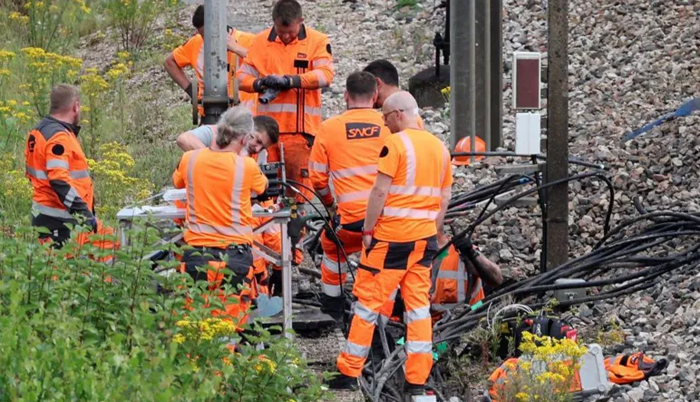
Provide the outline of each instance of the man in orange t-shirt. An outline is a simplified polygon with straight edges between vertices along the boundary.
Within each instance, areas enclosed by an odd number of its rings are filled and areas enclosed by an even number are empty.
[[[195,280],[207,280],[213,289],[217,289],[224,282],[232,286],[233,293],[220,296],[225,305],[226,312],[216,312],[238,319],[240,324],[246,320],[245,312],[255,295],[253,287],[253,258],[252,251],[254,218],[252,212],[251,197],[253,193],[261,194],[266,190],[268,182],[253,159],[239,155],[246,138],[253,130],[253,117],[249,110],[241,106],[228,109],[222,116],[216,127],[216,142],[210,147],[186,152],[182,157],[173,176],[175,188],[185,188],[187,196],[185,242],[193,248],[186,250],[183,257],[184,271]],[[234,273],[229,279],[219,272],[223,267]],[[198,271],[197,266],[210,266],[206,274]],[[237,299],[237,303],[228,303],[232,299]]]
[[[201,100],[204,92],[204,6],[200,5],[196,10],[192,18],[192,24],[197,29],[198,33],[190,38],[187,42],[173,50],[167,57],[164,65],[166,70],[174,81],[187,93],[190,98],[195,95]],[[229,97],[233,97],[233,84],[236,69],[239,68],[251,45],[255,34],[241,31],[229,27],[229,34],[227,41],[229,72]],[[239,95],[241,106],[248,108],[253,114],[256,110],[257,94],[240,91]],[[188,66],[193,68],[198,82],[198,93],[194,95],[192,85],[182,69]],[[203,108],[200,104],[199,109],[200,115],[204,115]]]
[[[344,311],[344,299],[342,293],[342,287],[345,282],[348,268],[345,253],[349,254],[359,252],[363,246],[361,232],[369,194],[376,176],[379,153],[386,139],[390,134],[382,119],[382,115],[372,108],[377,96],[376,80],[371,73],[357,71],[347,77],[345,98],[347,105],[347,111],[322,123],[312,148],[309,165],[310,181],[326,207],[333,207],[337,204],[337,211],[333,233],[328,233],[328,227],[324,230],[321,240],[324,255],[321,263],[322,277],[322,310],[340,320]],[[331,178],[333,182],[333,193],[328,185]],[[339,250],[338,241],[342,242],[343,253]]]
[[[416,119],[418,108],[415,100],[408,92],[400,91],[388,97],[382,107],[384,121],[393,134],[388,137],[379,155],[376,179],[368,198],[363,231],[363,247],[353,292],[357,299],[352,310],[353,317],[345,347],[338,357],[337,366],[341,374],[329,384],[331,388],[354,388],[371,348],[373,333],[381,315],[386,315],[385,307],[399,288],[405,304],[406,341],[405,392],[410,395],[423,395],[425,383],[432,368],[432,325],[430,311],[431,262],[437,251],[437,233],[444,233],[443,221],[451,196],[452,175],[449,152],[441,141],[429,132],[419,129]]]

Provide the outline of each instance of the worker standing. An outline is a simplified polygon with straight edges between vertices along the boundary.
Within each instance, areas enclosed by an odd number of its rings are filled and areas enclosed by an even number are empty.
[[[398,70],[396,68],[392,63],[383,59],[376,60],[367,65],[363,71],[368,72],[375,76],[377,81],[378,95],[374,107],[381,108],[388,97],[400,91]],[[419,129],[424,129],[424,125],[421,117],[417,114],[416,118]]]
[[[437,233],[444,233],[443,221],[451,195],[452,174],[449,153],[442,142],[430,133],[419,129],[416,120],[418,109],[415,99],[408,92],[400,91],[388,97],[382,107],[383,119],[393,134],[389,136],[380,152],[376,179],[368,199],[363,231],[363,247],[353,292],[357,299],[353,306],[353,316],[345,348],[338,357],[337,366],[341,374],[330,382],[330,388],[355,388],[371,346],[373,334],[382,308],[399,287],[405,306],[406,339],[405,350],[407,357],[405,368],[406,382],[405,391],[411,395],[424,395],[424,386],[432,367],[432,327],[430,311],[431,262],[437,250]]]
[[[278,0],[272,10],[273,27],[262,32],[254,38],[247,55],[236,75],[240,82],[240,90],[254,93],[261,93],[256,114],[272,116],[280,125],[280,143],[284,145],[284,159],[287,178],[310,187],[308,176],[308,164],[312,143],[322,121],[321,104],[321,88],[329,86],[334,78],[334,71],[331,47],[327,36],[306,26],[303,18],[301,5],[295,0]],[[270,151],[268,161],[280,161],[279,147],[273,147]],[[310,199],[312,193],[305,189],[299,189],[301,193]],[[301,203],[305,202],[304,197],[297,195],[297,201]]]
[[[81,110],[79,90],[74,85],[60,84],[53,87],[50,96],[50,114],[40,120],[38,124],[28,133],[25,147],[26,175],[33,185],[32,226],[47,228],[51,232],[39,234],[42,241],[52,240],[60,248],[70,237],[71,233],[66,224],[76,224],[82,219],[96,232],[99,225],[94,215],[94,206],[93,183],[89,175],[88,163],[78,139]]]
[[[337,239],[341,242],[345,253],[351,254],[360,251],[362,247],[362,230],[368,197],[376,176],[379,153],[390,131],[384,124],[381,113],[373,109],[377,94],[376,79],[368,72],[355,72],[347,77],[345,96],[347,111],[336,117],[324,121],[321,125],[313,146],[309,163],[310,179],[315,190],[319,194],[324,205],[336,210],[336,218],[333,223],[334,234],[329,234],[326,227],[320,241],[324,252],[321,264],[322,278],[322,310],[339,319],[344,311],[344,299],[341,293],[341,287],[345,282],[348,268],[345,254],[340,251]],[[333,181],[333,195],[329,187],[330,177]]]
[[[204,92],[204,5],[199,5],[192,16],[192,23],[198,32],[182,45],[177,47],[167,57],[164,64],[166,70],[170,76],[187,94],[191,98],[195,95],[201,102]],[[227,55],[230,72],[228,91],[229,96],[233,96],[233,82],[235,69],[240,66],[255,35],[229,27],[227,42]],[[239,95],[241,104],[255,114],[257,94],[243,93]],[[188,66],[194,69],[198,85],[198,93],[194,95],[192,85],[182,69]],[[204,107],[200,104],[198,108],[200,115],[204,116]]]
[[[253,117],[249,110],[239,106],[227,110],[221,117],[216,127],[216,142],[210,147],[186,152],[182,157],[173,176],[175,188],[185,188],[187,197],[185,242],[194,248],[185,251],[183,258],[184,271],[195,280],[208,280],[213,288],[217,288],[224,282],[236,289],[242,284],[242,291],[220,296],[226,307],[225,315],[238,319],[239,324],[246,321],[245,311],[254,297],[253,280],[253,258],[251,248],[253,241],[253,219],[251,201],[252,193],[262,194],[266,190],[268,182],[253,159],[239,155],[246,138],[253,130]],[[219,271],[225,267],[234,274],[227,279]],[[196,267],[209,265],[211,269],[205,274],[200,273]]]

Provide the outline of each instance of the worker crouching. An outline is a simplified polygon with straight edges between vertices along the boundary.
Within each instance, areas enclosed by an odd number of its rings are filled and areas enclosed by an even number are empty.
[[[219,290],[218,296],[225,305],[225,311],[213,311],[213,315],[226,315],[240,325],[244,324],[247,318],[246,311],[255,295],[253,280],[253,219],[251,201],[252,192],[260,194],[266,190],[268,182],[252,158],[239,155],[247,137],[254,130],[253,115],[245,107],[235,107],[225,111],[216,127],[216,142],[209,147],[186,152],[182,157],[173,176],[175,188],[185,188],[187,197],[185,243],[193,248],[184,252],[182,270],[196,281],[205,280],[209,282],[211,290]],[[198,271],[198,266],[207,268],[206,273]],[[231,272],[229,276],[220,271],[225,268]],[[224,284],[230,285],[225,291],[220,286]]]
[[[436,234],[443,231],[443,220],[451,195],[452,176],[449,153],[442,142],[427,131],[418,129],[416,118],[418,107],[414,97],[403,91],[391,95],[384,103],[382,110],[384,121],[393,134],[388,137],[379,155],[376,179],[369,196],[363,231],[363,247],[353,292],[357,299],[352,308],[353,317],[345,347],[337,359],[337,367],[341,374],[329,384],[331,388],[355,388],[371,347],[373,334],[380,315],[380,311],[399,287],[405,306],[406,340],[405,391],[411,395],[421,395],[433,364],[432,343],[432,325],[430,311],[431,263],[438,249]]]

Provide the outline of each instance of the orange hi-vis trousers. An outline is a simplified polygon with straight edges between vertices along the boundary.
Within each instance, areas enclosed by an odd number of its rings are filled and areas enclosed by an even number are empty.
[[[345,284],[348,270],[348,266],[345,254],[341,251],[336,243],[336,239],[332,234],[328,235],[326,227],[321,237],[321,245],[324,253],[321,263],[321,283],[323,292],[328,296],[333,297],[342,297],[341,286]],[[358,252],[362,250],[362,233],[347,230],[341,228],[336,234],[347,255]]]
[[[252,300],[258,296],[254,286],[253,261],[252,253],[249,248],[234,249],[202,248],[198,247],[191,250],[185,250],[180,269],[182,273],[186,273],[196,281],[207,280],[209,291],[213,291],[224,304],[224,310],[212,310],[212,316],[232,320],[238,329],[247,322],[248,316],[247,312]],[[228,292],[224,292],[220,286],[225,283],[231,286]],[[227,277],[223,274],[222,269],[227,269],[232,271],[231,277]],[[224,254],[228,256],[228,262],[221,261]],[[185,307],[190,308],[192,301],[188,299]],[[208,299],[205,294],[205,307],[209,306]],[[243,286],[239,291],[238,286]],[[201,272],[202,267],[205,272]]]
[[[353,316],[345,348],[340,354],[337,360],[337,366],[340,372],[351,377],[359,377],[372,345],[372,337],[382,309],[388,305],[391,297],[399,286],[405,305],[404,321],[407,328],[406,341],[405,345],[407,357],[405,369],[407,382],[414,385],[424,385],[431,371],[433,362],[432,347],[432,325],[430,312],[431,262],[437,250],[437,241],[435,235],[428,238],[409,242],[387,242],[374,239],[368,249],[363,248],[353,292],[357,299],[352,308]]]

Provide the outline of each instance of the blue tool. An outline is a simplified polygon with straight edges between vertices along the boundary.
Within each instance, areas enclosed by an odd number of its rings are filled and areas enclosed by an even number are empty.
[[[265,294],[259,294],[256,300],[257,308],[250,313],[250,317],[270,317],[275,315],[282,311],[283,307],[283,302],[281,297],[276,296],[270,297]]]
[[[693,111],[700,110],[700,98],[693,98],[682,105],[673,112],[664,116],[653,122],[635,131],[623,136],[622,142],[625,142],[635,138],[658,126],[667,121],[680,117],[684,117],[690,115]]]

